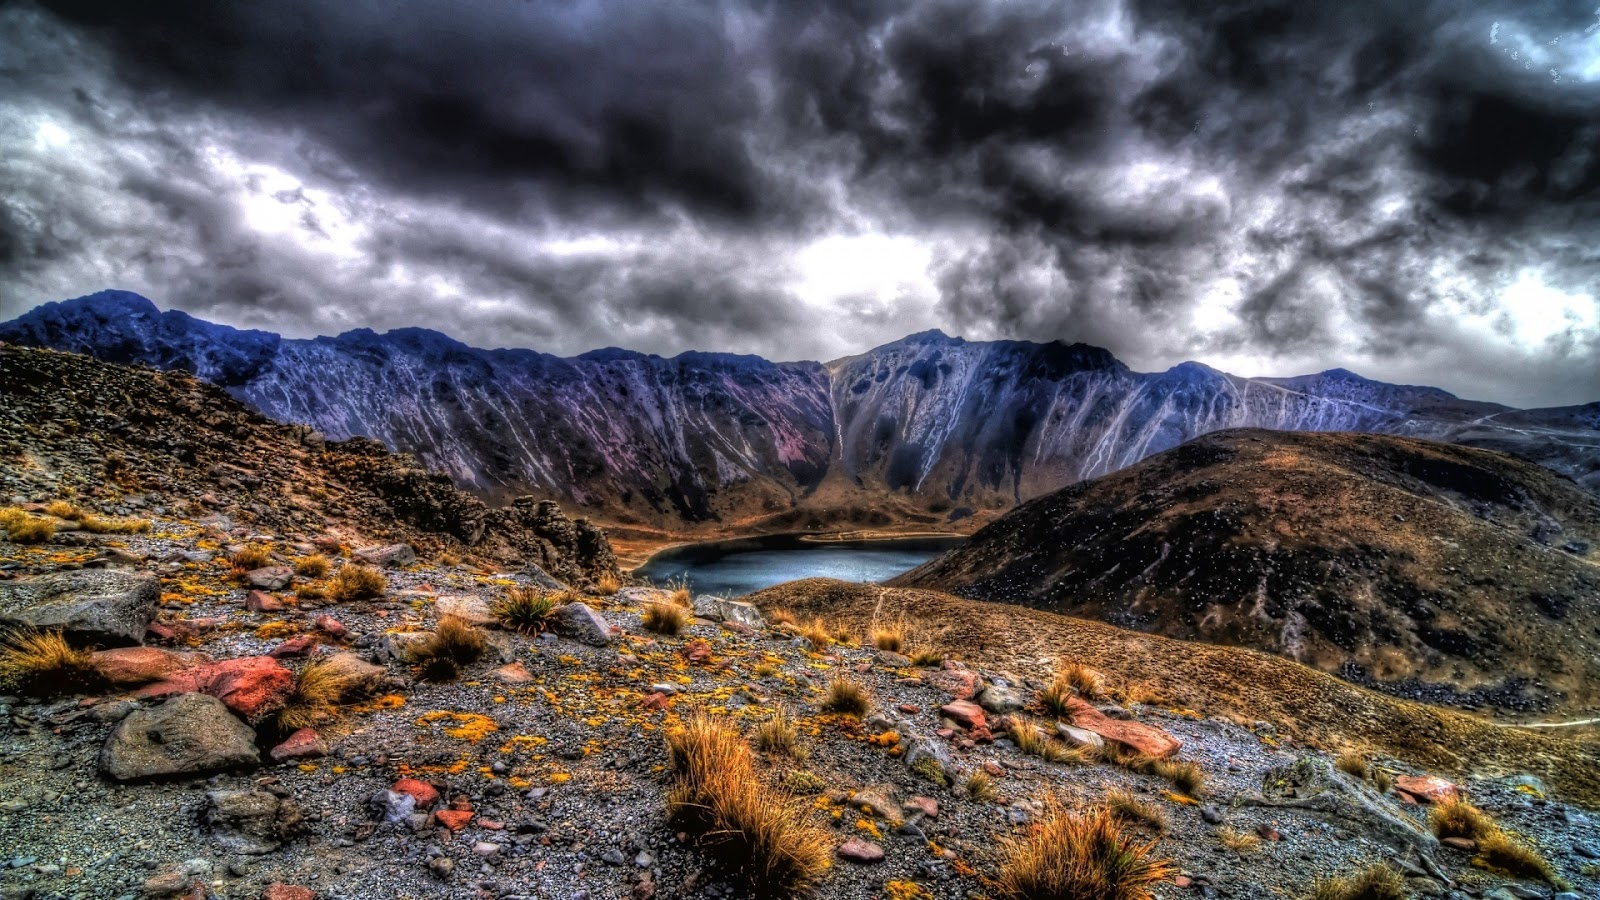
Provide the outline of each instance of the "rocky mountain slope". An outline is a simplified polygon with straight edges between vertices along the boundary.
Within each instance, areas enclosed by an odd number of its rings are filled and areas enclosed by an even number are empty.
[[[1339,370],[1294,379],[1238,378],[1191,362],[1152,375],[1132,372],[1105,351],[1080,344],[976,343],[927,332],[830,364],[782,363],[725,354],[687,353],[671,359],[606,349],[567,360],[526,350],[477,350],[430,331],[406,329],[380,335],[364,330],[306,341],[209,324],[124,292],[109,291],[42,307],[0,326],[0,340],[197,373],[274,420],[307,424],[331,438],[368,436],[416,457],[478,495],[495,501],[527,492],[581,506],[608,521],[674,529],[716,524],[775,529],[982,523],[1004,508],[1077,480],[1111,472],[1204,433],[1228,427],[1363,431],[1411,435],[1514,450],[1586,483],[1600,483],[1600,432],[1581,410],[1521,411],[1458,399],[1438,389],[1382,384]]]
[[[1344,677],[1439,702],[1516,710],[1593,711],[1600,702],[1600,501],[1564,478],[1514,457],[1451,445],[1385,436],[1232,430],[1207,435],[1117,473],[1075,485],[1021,506],[976,533],[962,546],[900,577],[895,583],[950,589],[964,596],[1029,605],[1171,637],[1266,650]]]
[[[347,544],[403,541],[428,555],[454,554],[541,566],[554,576],[582,585],[619,572],[605,533],[584,520],[570,521],[552,501],[523,498],[496,509],[368,438],[331,443],[305,427],[278,424],[252,412],[215,385],[181,371],[163,372],[107,364],[81,355],[0,345],[0,496],[48,494],[106,503],[114,512],[130,515],[151,511],[189,515],[210,525],[332,535]]]

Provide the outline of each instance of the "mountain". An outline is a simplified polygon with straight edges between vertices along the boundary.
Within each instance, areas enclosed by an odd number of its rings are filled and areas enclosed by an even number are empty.
[[[417,458],[487,500],[532,493],[582,507],[611,522],[680,528],[688,524],[797,529],[981,523],[1017,503],[1080,479],[1106,474],[1213,430],[1236,427],[1405,434],[1513,450],[1592,486],[1600,486],[1600,436],[1593,417],[1567,410],[1527,411],[1461,400],[1439,389],[1384,384],[1341,370],[1288,379],[1240,378],[1191,362],[1160,373],[1134,373],[1105,350],[1081,344],[967,341],[928,331],[833,363],[777,363],[749,356],[689,352],[670,359],[612,348],[565,359],[528,350],[479,350],[427,330],[359,331],[301,341],[211,324],[126,292],[109,291],[40,307],[0,327],[0,341],[86,353],[105,360],[187,371],[214,382],[271,419],[309,424],[332,439],[366,435]]]
[[[1231,430],[1209,434],[1108,476],[1080,483],[1022,505],[979,531],[962,546],[898,578],[894,583],[953,591],[961,596],[1026,605],[1175,638],[1267,651],[1392,692],[1456,705],[1577,711],[1600,705],[1600,499],[1543,468],[1500,453],[1391,436]]]

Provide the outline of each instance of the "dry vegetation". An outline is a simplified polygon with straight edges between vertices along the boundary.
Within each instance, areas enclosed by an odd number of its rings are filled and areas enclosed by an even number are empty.
[[[1153,844],[1126,833],[1119,818],[1103,808],[1080,813],[1068,812],[1052,797],[1041,820],[1024,837],[1005,840],[996,891],[1005,900],[1150,900],[1150,886],[1177,873],[1168,861],[1152,858]]]
[[[1101,802],[1107,811],[1128,825],[1138,827],[1147,827],[1159,834],[1166,832],[1168,824],[1165,814],[1158,808],[1140,799],[1125,789],[1116,789],[1106,794]]]
[[[1091,749],[1070,747],[1052,737],[1051,733],[1033,720],[1020,715],[1012,718],[1010,736],[1022,753],[1054,763],[1080,765],[1088,765],[1097,761],[1098,755]]]
[[[875,626],[869,631],[869,639],[874,647],[879,650],[896,653],[902,653],[906,645],[904,625],[899,623],[891,625]]]
[[[824,712],[858,716],[863,716],[871,709],[871,702],[866,687],[855,679],[842,675],[832,680],[829,684],[821,704],[821,708]]]
[[[595,589],[600,595],[609,596],[616,594],[622,587],[620,579],[615,575],[609,572],[605,572],[595,581]]]
[[[329,581],[327,591],[330,598],[339,602],[348,602],[374,598],[380,596],[388,589],[387,580],[377,569],[368,566],[353,564],[345,564]]]
[[[21,544],[46,543],[54,537],[55,529],[51,520],[43,517],[32,516],[17,506],[0,509],[0,529],[3,529],[8,540]]]
[[[229,560],[232,568],[235,572],[242,573],[252,571],[270,566],[272,562],[271,549],[263,545],[249,545],[229,555]]]
[[[544,630],[550,617],[559,605],[558,595],[537,589],[517,587],[508,590],[492,605],[492,611],[504,628],[527,634],[535,634]]]
[[[643,627],[652,632],[667,635],[678,635],[690,621],[691,613],[686,607],[670,601],[653,601],[646,604],[642,612],[641,619]]]
[[[447,681],[458,677],[462,668],[475,662],[482,656],[487,642],[483,633],[465,620],[454,616],[444,616],[438,621],[435,631],[410,648],[411,660],[421,668],[422,677],[431,681]]]
[[[98,680],[90,651],[73,647],[58,631],[30,631],[10,635],[0,642],[0,687],[50,693],[68,693],[93,687]]]
[[[356,692],[361,683],[361,678],[342,671],[326,658],[310,662],[298,673],[294,689],[283,709],[278,712],[275,721],[281,731],[290,732],[338,718],[338,705]]]
[[[758,725],[754,733],[754,746],[760,752],[797,758],[802,758],[804,754],[798,744],[798,734],[795,726],[784,709],[779,709],[774,715]]]
[[[1400,873],[1386,864],[1379,864],[1371,867],[1356,875],[1330,879],[1318,883],[1308,900],[1407,900],[1411,895]]]
[[[752,751],[731,725],[698,713],[667,735],[669,763],[673,781],[667,800],[669,817],[674,827],[694,835],[702,849],[725,868],[743,879],[750,894],[762,897],[789,897],[813,887],[830,866],[833,841],[827,832],[813,823],[805,810],[768,785],[758,776]]]
[[[296,575],[303,577],[316,579],[324,577],[331,570],[331,562],[326,556],[319,554],[313,554],[296,560],[293,567]]]
[[[999,793],[995,785],[994,778],[982,769],[978,769],[969,776],[964,785],[964,789],[969,798],[979,802],[986,803],[992,802],[998,799]]]

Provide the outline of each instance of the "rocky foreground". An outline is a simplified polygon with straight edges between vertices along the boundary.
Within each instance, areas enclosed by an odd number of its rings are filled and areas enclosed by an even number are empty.
[[[1369,778],[1350,775],[1269,723],[1210,718],[1112,689],[1071,697],[1073,725],[1061,729],[1040,707],[1042,682],[966,664],[960,646],[906,646],[918,659],[862,646],[861,634],[826,638],[775,611],[701,597],[681,634],[655,634],[642,624],[649,605],[677,603],[670,592],[641,587],[564,593],[544,632],[504,630],[493,605],[516,588],[560,590],[542,571],[417,559],[405,545],[342,549],[324,536],[151,516],[148,534],[91,534],[62,519],[53,544],[0,543],[0,615],[59,628],[78,641],[112,646],[92,656],[100,681],[89,694],[46,689],[0,698],[0,844],[5,898],[605,898],[745,896],[745,886],[667,821],[666,733],[700,710],[753,729],[782,709],[796,725],[798,751],[763,753],[759,771],[827,830],[835,855],[815,894],[843,898],[990,897],[1004,842],[1027,832],[1052,794],[1073,805],[1113,801],[1150,815],[1140,829],[1181,873],[1155,887],[1157,897],[1304,897],[1321,878],[1391,860],[1418,897],[1551,897],[1551,883],[1506,878],[1474,865],[1471,842],[1440,842],[1427,830],[1428,804],[1460,791],[1545,857],[1576,899],[1600,892],[1600,817],[1574,806],[1531,775],[1448,783],[1395,758],[1374,759]],[[467,622],[487,639],[481,656],[441,673],[419,664],[416,649],[448,619]],[[314,660],[345,675],[337,702],[301,728],[282,723]],[[385,584],[373,597],[337,602],[315,596],[345,569],[380,570]],[[1125,762],[1131,749],[1194,763],[1201,776],[1112,764],[1071,748],[1090,746]],[[828,686],[844,677],[863,685],[870,707],[861,715],[822,711]],[[1058,762],[1023,753],[1015,734],[1036,722]],[[312,578],[293,570],[323,547],[332,570]],[[238,554],[265,549],[267,565],[240,572]]]

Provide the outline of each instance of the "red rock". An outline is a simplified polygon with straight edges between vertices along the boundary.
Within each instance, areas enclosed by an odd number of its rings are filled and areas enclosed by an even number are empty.
[[[436,820],[453,832],[457,832],[466,827],[475,814],[469,810],[452,810],[441,810],[435,814]]]
[[[954,735],[954,729],[948,728],[938,728],[935,733],[938,737],[948,739]]]
[[[1179,875],[1175,877],[1173,882],[1175,887],[1182,888],[1192,887],[1193,881],[1189,876]]]
[[[168,624],[159,622],[152,622],[147,628],[147,636],[155,640],[163,642],[169,642],[174,640],[177,636],[177,631]]]
[[[270,754],[273,759],[279,762],[290,759],[320,758],[328,754],[328,745],[314,729],[309,727],[297,730],[284,741],[270,750]]]
[[[923,796],[912,796],[907,802],[908,805],[914,807],[922,812],[925,817],[930,818],[937,818],[939,814],[939,802],[934,798]]]
[[[315,893],[308,888],[275,882],[267,887],[262,896],[262,900],[315,900]]]
[[[1269,842],[1277,842],[1281,840],[1281,832],[1269,825],[1263,824],[1256,827],[1256,832],[1259,837]]]
[[[908,714],[917,714],[921,711],[920,706],[915,704],[905,703],[899,705],[897,708],[900,712]]]
[[[1477,846],[1477,842],[1472,839],[1460,837],[1447,837],[1440,840],[1441,844],[1464,852],[1471,853],[1476,852]]]
[[[1435,776],[1424,776],[1399,776],[1394,779],[1394,788],[1424,803],[1444,804],[1461,799],[1459,788],[1451,782]]]
[[[418,810],[429,810],[438,802],[440,796],[438,791],[432,786],[425,782],[412,778],[401,778],[392,786],[391,790],[397,793],[408,794],[415,799]]]
[[[987,725],[985,711],[977,704],[967,700],[957,700],[940,707],[940,714],[954,721],[965,728],[972,728],[977,725]]]
[[[944,692],[956,700],[970,700],[978,692],[979,678],[974,672],[963,670],[939,670],[925,675],[925,681],[932,686]]]
[[[1098,734],[1103,738],[1158,759],[1171,758],[1183,747],[1180,741],[1160,728],[1140,722],[1111,719],[1080,698],[1072,697],[1069,701],[1069,716],[1073,726]]]
[[[494,820],[480,819],[478,825],[482,828],[493,831],[503,830],[505,826],[503,822]]]
[[[245,600],[245,607],[248,612],[277,612],[284,610],[284,604],[275,597],[268,593],[260,590],[252,590],[247,593]]]
[[[868,864],[880,862],[886,857],[883,849],[877,845],[859,838],[852,837],[836,850],[839,857],[848,861],[863,864]]]
[[[525,684],[531,682],[534,678],[521,662],[513,662],[490,671],[489,676],[495,680],[507,684]]]
[[[712,648],[709,643],[701,639],[695,639],[684,646],[680,652],[688,663],[699,665],[704,664],[709,661],[712,655]]]
[[[310,652],[318,643],[318,637],[313,634],[300,634],[285,640],[276,647],[269,651],[268,656],[275,659],[282,658],[303,656]]]
[[[661,711],[667,709],[669,705],[669,701],[666,695],[660,692],[655,692],[641,700],[640,707],[648,711]]]
[[[219,699],[232,711],[251,724],[257,724],[267,716],[283,708],[295,684],[294,674],[274,659],[264,656],[231,659],[182,670],[163,680],[136,691],[135,696],[142,698],[161,697],[193,692],[206,693]]]
[[[97,673],[111,685],[127,687],[147,684],[166,678],[179,671],[210,662],[210,658],[202,654],[174,651],[151,647],[126,647],[94,652],[91,663]]]
[[[337,640],[345,638],[348,634],[347,628],[340,622],[328,615],[320,615],[315,620],[315,625],[320,630]]]
[[[994,777],[999,777],[1005,775],[1005,769],[998,762],[992,761],[986,761],[983,765],[985,772]]]

